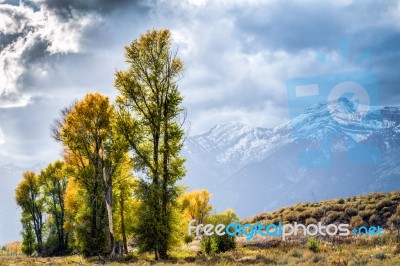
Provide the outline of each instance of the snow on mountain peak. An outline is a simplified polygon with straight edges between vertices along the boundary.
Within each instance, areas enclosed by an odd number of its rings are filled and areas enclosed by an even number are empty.
[[[400,130],[400,107],[391,107],[371,106],[368,113],[363,118],[362,122],[351,124],[341,123],[332,118],[332,112],[347,111],[351,113],[354,109],[350,102],[342,99],[331,102],[337,109],[329,111],[327,104],[317,104],[303,112],[300,116],[273,129],[253,127],[237,122],[216,126],[206,133],[188,138],[183,154],[187,159],[188,183],[191,188],[207,188],[215,195],[214,202],[217,209],[228,205],[241,213],[254,212],[240,199],[245,198],[249,201],[256,201],[263,197],[274,200],[281,205],[299,201],[304,201],[316,192],[327,197],[339,197],[375,190],[385,190],[399,186]],[[327,147],[333,167],[310,169],[299,166],[299,158],[306,151],[319,151],[323,139],[330,140]],[[355,147],[372,147],[378,149],[382,157],[379,164],[358,164],[349,160]],[[305,184],[300,191],[298,188],[300,179]],[[341,187],[339,195],[334,187]],[[362,188],[357,184],[363,184]]]
[[[354,110],[354,103],[345,98],[326,103],[315,105],[307,109],[299,116],[284,124],[273,129],[253,127],[240,122],[233,122],[226,124],[214,126],[211,130],[203,134],[188,138],[185,149],[189,156],[200,159],[206,157],[210,164],[218,167],[223,165],[228,171],[235,171],[244,165],[254,162],[261,161],[285,145],[298,141],[307,140],[317,143],[319,140],[328,138],[335,141],[333,148],[345,145],[352,145],[359,142],[369,140],[370,136],[378,134],[382,130],[389,130],[395,134],[399,133],[400,117],[400,108],[392,108],[376,106],[371,106],[369,112],[363,118],[362,122],[353,121],[351,117],[344,117],[346,123],[341,123],[332,117],[334,112],[342,112],[346,110],[350,111]],[[335,106],[333,110],[329,111],[328,104]],[[341,108],[341,110],[334,109],[336,108]]]
[[[244,134],[252,130],[254,128],[241,122],[229,122],[231,123],[217,125],[212,128],[208,133],[210,135],[217,135],[224,134],[228,133],[237,135]]]

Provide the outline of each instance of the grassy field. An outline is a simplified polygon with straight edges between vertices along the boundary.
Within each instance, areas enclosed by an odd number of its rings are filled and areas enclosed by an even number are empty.
[[[228,252],[211,256],[199,255],[198,248],[198,241],[195,241],[189,245],[171,252],[171,259],[167,261],[153,261],[151,254],[146,254],[138,256],[130,255],[116,262],[107,262],[106,265],[169,265],[173,264],[190,265],[305,265],[400,265],[400,249],[391,235],[387,234],[382,237],[366,237],[343,239],[326,239],[319,242],[318,252],[311,251],[307,244],[307,239],[297,238],[293,238],[283,242],[278,239],[274,239],[256,238],[250,242],[240,238],[238,240],[238,247],[233,251]],[[50,258],[31,258],[21,256],[17,257],[0,257],[0,265],[98,265],[104,263],[98,258],[85,259],[78,256],[74,256]]]
[[[295,205],[285,207],[270,213],[262,213],[251,218],[241,221],[241,223],[255,223],[260,221],[264,224],[275,223],[279,221],[291,222],[295,221],[307,224],[321,220],[326,224],[331,223],[348,223],[353,224],[357,222],[365,226],[378,225],[386,228],[383,236],[359,236],[319,238],[317,242],[317,248],[311,249],[305,236],[292,236],[283,242],[277,237],[264,237],[256,236],[248,242],[242,237],[237,237],[237,246],[235,250],[209,256],[201,255],[200,250],[199,240],[195,240],[191,243],[180,248],[173,250],[170,254],[171,259],[167,261],[154,261],[152,254],[130,254],[114,262],[106,262],[107,265],[169,265],[173,264],[192,265],[320,265],[352,266],[373,265],[400,265],[400,245],[396,241],[395,230],[390,231],[390,219],[397,219],[398,211],[400,204],[400,190],[389,193],[373,193],[368,195],[343,199],[328,200],[314,203],[299,203]],[[99,258],[85,259],[79,256],[74,256],[51,258],[30,258],[22,256],[16,257],[0,257],[0,266],[5,265],[96,265],[105,263]]]

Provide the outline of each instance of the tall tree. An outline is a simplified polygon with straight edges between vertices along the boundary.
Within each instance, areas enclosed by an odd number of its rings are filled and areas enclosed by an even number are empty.
[[[39,180],[41,185],[43,189],[43,196],[45,197],[47,210],[45,211],[50,214],[53,219],[54,223],[55,230],[57,237],[57,247],[51,247],[58,253],[65,253],[68,247],[68,234],[64,231],[65,215],[65,210],[64,197],[67,185],[68,178],[66,172],[64,168],[64,162],[60,161],[55,162],[50,164],[45,169],[40,172],[39,176]]]
[[[44,207],[43,200],[40,189],[40,183],[38,177],[33,171],[28,171],[23,174],[23,180],[19,184],[16,189],[15,198],[16,196],[16,203],[22,208],[23,216],[24,223],[30,220],[32,223],[33,229],[35,233],[37,245],[37,251],[39,255],[42,255],[43,241],[43,211]]]
[[[61,132],[53,135],[60,138],[65,147],[65,159],[79,169],[79,173],[75,177],[86,189],[91,202],[89,203],[91,214],[91,231],[92,236],[100,236],[103,222],[103,212],[106,213],[110,247],[109,253],[112,259],[115,254],[115,241],[113,219],[113,207],[112,182],[114,174],[125,155],[127,148],[123,139],[119,136],[115,135],[112,124],[114,112],[114,108],[107,97],[95,92],[94,94],[87,94],[83,100],[78,102],[71,108],[66,108],[69,110],[64,119],[58,120],[65,123],[61,125],[57,125]],[[98,250],[88,250],[89,255],[95,254],[99,252]]]
[[[167,258],[167,252],[173,242],[172,238],[173,216],[176,200],[180,190],[175,183],[185,175],[184,165],[184,159],[178,156],[183,144],[184,132],[179,121],[184,111],[181,106],[182,98],[178,90],[177,81],[183,68],[183,63],[171,49],[171,33],[167,30],[152,30],[141,36],[126,47],[126,61],[129,65],[128,71],[116,71],[115,85],[121,95],[117,98],[118,110],[118,130],[126,139],[134,155],[135,170],[144,174],[140,177],[138,195],[143,205],[143,210],[140,214],[143,228],[152,228],[154,229],[139,231],[138,240],[142,251],[153,251],[156,259],[161,258]]]

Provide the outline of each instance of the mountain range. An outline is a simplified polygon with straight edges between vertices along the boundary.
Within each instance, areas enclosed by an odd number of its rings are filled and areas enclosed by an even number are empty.
[[[254,127],[238,122],[215,126],[204,134],[188,137],[183,152],[187,160],[186,164],[188,171],[184,181],[190,189],[207,188],[213,195],[212,203],[219,212],[231,207],[243,218],[256,214],[299,202],[307,202],[365,194],[374,191],[391,191],[400,189],[400,108],[378,106],[361,108],[346,98],[341,98],[332,102],[316,104],[307,109],[299,116],[275,128],[266,128]],[[355,108],[359,108],[360,112],[353,112]]]

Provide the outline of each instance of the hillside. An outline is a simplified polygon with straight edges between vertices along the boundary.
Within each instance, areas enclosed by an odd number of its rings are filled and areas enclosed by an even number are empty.
[[[300,203],[290,206],[284,207],[272,212],[265,212],[243,221],[243,223],[252,223],[263,222],[264,224],[284,222],[290,223],[295,222],[306,224],[315,223],[320,221],[324,224],[337,223],[348,223],[351,225],[358,226],[362,225],[367,226],[380,226],[384,228],[388,227],[388,221],[396,211],[400,203],[400,190],[388,193],[372,193],[368,195],[350,197],[343,199],[337,199],[327,200],[311,203]]]

